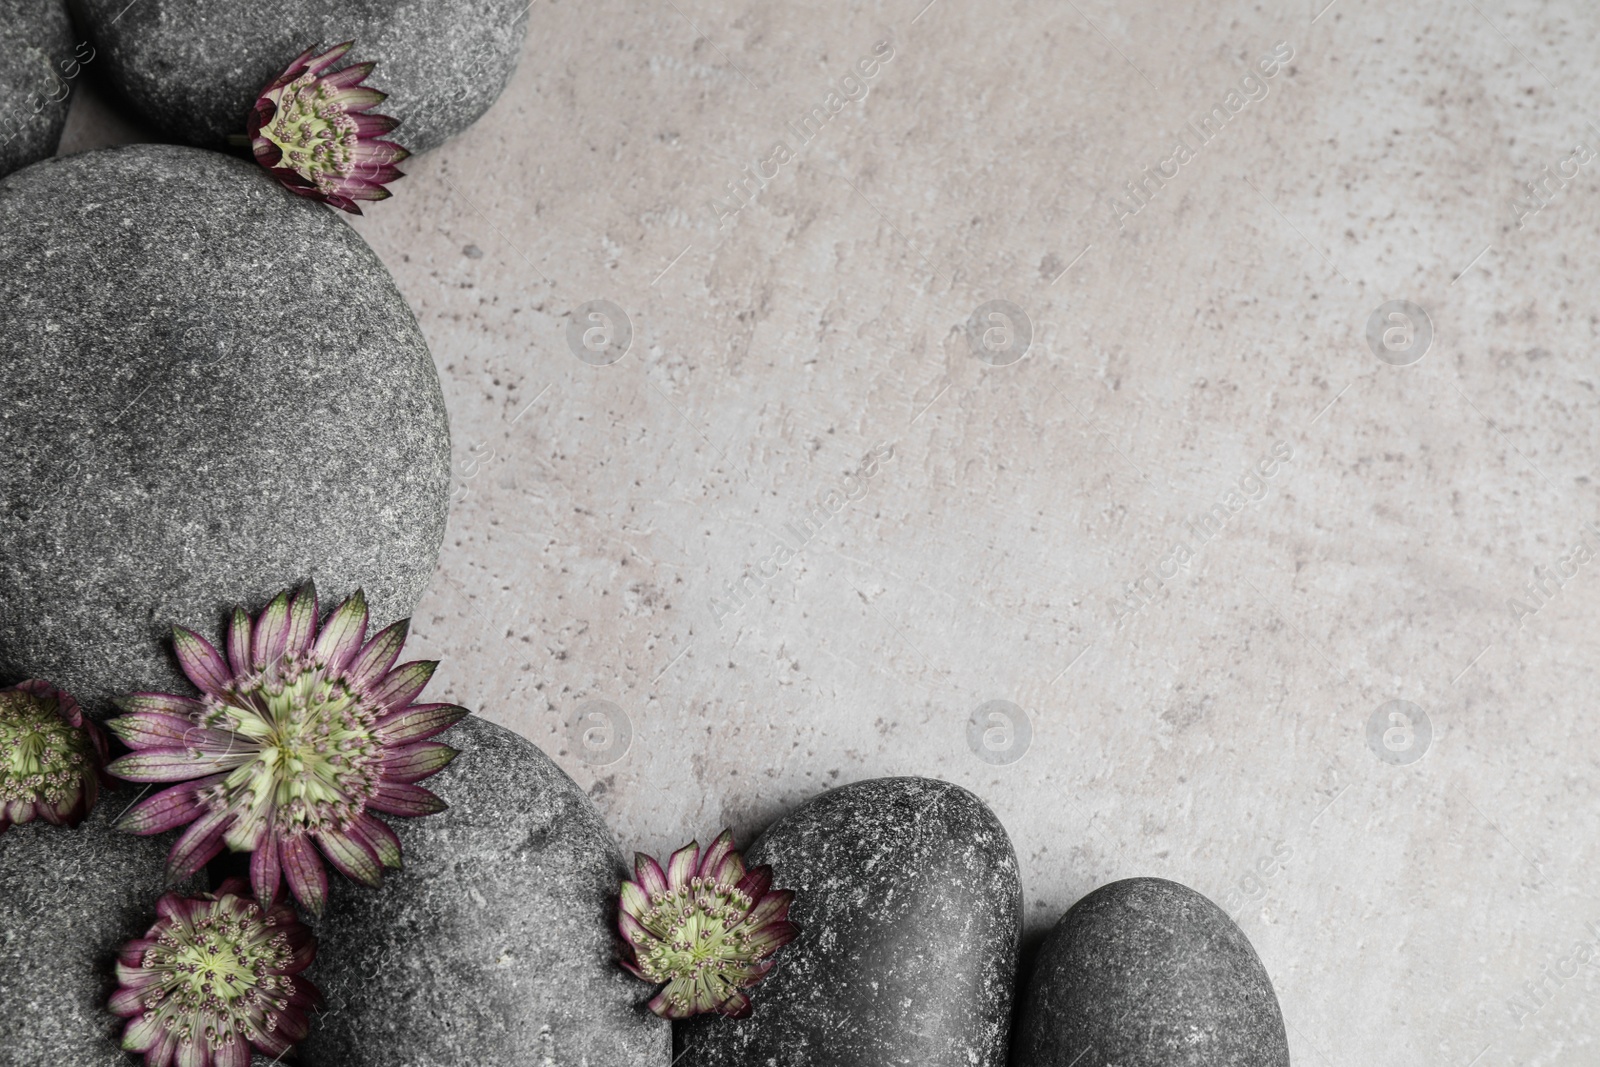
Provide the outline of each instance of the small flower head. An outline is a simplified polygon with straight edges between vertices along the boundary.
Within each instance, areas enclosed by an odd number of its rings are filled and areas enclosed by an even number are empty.
[[[27,823],[38,817],[55,825],[77,826],[97,803],[108,753],[105,736],[92,720],[86,719],[73,696],[41,680],[30,680],[0,691],[0,833],[13,824]]]
[[[651,857],[636,854],[634,880],[622,884],[618,923],[624,945],[623,966],[645,981],[665,984],[648,1004],[657,1015],[675,1020],[713,1011],[735,1019],[749,1015],[753,1005],[746,991],[757,984],[775,965],[774,954],[798,935],[798,927],[787,919],[794,893],[771,890],[771,868],[763,865],[747,871],[727,829],[705,850],[693,842],[672,855],[665,870]]]
[[[158,920],[142,938],[124,945],[115,968],[119,986],[109,1002],[114,1014],[127,1020],[121,1047],[143,1055],[147,1067],[249,1067],[252,1047],[271,1057],[281,1057],[308,1034],[308,1012],[321,1005],[320,992],[301,974],[315,958],[315,939],[285,902],[265,909],[249,897],[250,887],[241,879],[229,879],[214,893],[186,899],[170,892],[157,903]]]
[[[430,660],[395,665],[407,635],[408,620],[393,624],[366,641],[368,610],[359,590],[319,627],[316,592],[309,583],[292,597],[284,591],[253,621],[241,608],[234,611],[224,656],[198,634],[178,627],[173,640],[180,665],[202,696],[138,693],[117,701],[126,713],[107,724],[134,752],[110,764],[110,773],[132,781],[180,783],[145,800],[122,818],[118,828],[147,835],[187,825],[169,855],[168,876],[175,881],[189,876],[226,848],[251,854],[251,878],[260,904],[271,907],[283,880],[307,909],[320,915],[328,889],[322,856],[355,881],[377,886],[384,868],[401,866],[400,841],[373,812],[415,817],[445,810],[444,801],[415,783],[443,769],[457,751],[430,739],[469,713],[452,704],[413,704],[438,665]]]
[[[361,82],[375,69],[376,63],[355,64],[331,73],[324,73],[348,53],[355,42],[346,42],[314,57],[315,46],[304,51],[279,77],[261,91],[248,119],[248,137],[256,159],[292,192],[356,214],[362,213],[355,200],[382,200],[392,195],[385,186],[403,174],[395,165],[410,154],[400,145],[379,138],[399,125],[396,119],[367,112],[387,95]]]

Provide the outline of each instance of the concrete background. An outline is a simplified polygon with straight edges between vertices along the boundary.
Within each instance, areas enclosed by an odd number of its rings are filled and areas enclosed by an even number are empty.
[[[744,838],[823,788],[874,775],[933,774],[977,791],[1011,829],[1034,936],[1095,885],[1130,875],[1160,875],[1198,887],[1236,914],[1277,984],[1297,1065],[1592,1064],[1600,1015],[1597,762],[1596,600],[1596,494],[1597,162],[1592,159],[1536,213],[1512,203],[1583,144],[1598,149],[1600,10],[1570,2],[1306,3],[907,0],[772,5],[713,0],[534,0],[523,63],[505,96],[476,128],[425,158],[357,226],[392,268],[431,343],[453,414],[457,495],[440,570],[417,614],[416,652],[444,659],[436,690],[526,734],[588,789],[626,847],[659,853],[729,824]],[[977,357],[965,322],[992,299],[1021,308],[1034,337],[1024,359],[1002,367]],[[633,338],[620,361],[597,367],[568,348],[574,308],[604,299],[624,310]],[[80,91],[62,151],[143,137],[89,82]],[[1400,320],[1382,361],[1367,341],[1368,321],[1389,300],[1413,301],[1432,324],[1425,354]],[[1244,86],[1221,133],[1202,145],[1191,129],[1282,41],[1294,57],[1282,71]],[[1169,159],[1180,136],[1196,151],[1136,212],[1126,187]],[[827,95],[883,40],[894,53],[834,115]],[[791,531],[832,489],[855,496],[799,547]],[[769,176],[748,205],[728,199],[747,166]],[[1226,523],[1204,541],[1187,524],[1221,500]],[[791,125],[820,105],[828,121],[804,144]],[[1259,482],[1245,476],[1277,446],[1292,455]],[[893,449],[868,478],[847,478],[879,446]],[[1571,575],[1532,597],[1538,567]]]

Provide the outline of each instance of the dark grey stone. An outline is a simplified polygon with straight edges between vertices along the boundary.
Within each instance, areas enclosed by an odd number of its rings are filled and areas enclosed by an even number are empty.
[[[775,970],[751,992],[754,1013],[742,1021],[705,1015],[679,1027],[678,1048],[687,1067],[1004,1067],[1010,1025],[1022,906],[1016,858],[1008,836],[992,812],[972,793],[949,783],[923,778],[887,778],[846,785],[814,799],[768,828],[746,855],[750,865],[771,864],[775,887],[797,892],[790,916],[801,928],[800,938],[780,951]]]
[[[0,0],[0,178],[25,165],[54,155],[65,123],[73,80],[81,65],[63,0]]]
[[[128,786],[102,794],[99,805],[80,826],[72,830],[35,821],[0,833],[0,1006],[0,1067],[67,1065],[74,1067],[132,1067],[140,1058],[120,1051],[119,1038],[125,1021],[112,1015],[106,1005],[116,985],[113,968],[118,950],[126,942],[142,936],[156,920],[155,903],[168,888],[162,875],[170,840],[135,836],[115,831],[111,825],[140,793]],[[201,891],[204,882],[195,879],[176,888],[184,892]]]
[[[112,83],[151,124],[176,141],[222,148],[230,134],[244,134],[247,115],[260,91],[306,48],[355,40],[352,61],[379,63],[368,83],[390,95],[376,110],[403,121],[392,137],[415,153],[432,149],[468,127],[496,101],[516,66],[527,27],[528,0],[461,0],[397,3],[392,0],[281,0],[268,4],[243,4],[233,0],[143,0],[129,8],[127,0],[75,0]]]
[[[449,430],[434,363],[411,313],[376,254],[332,210],[290,194],[254,164],[193,148],[141,145],[43,161],[0,181],[0,308],[5,308],[0,352],[0,676],[44,677],[74,693],[90,714],[103,718],[113,692],[182,686],[167,640],[174,623],[218,637],[223,615],[236,603],[256,610],[283,587],[314,577],[326,607],[363,585],[376,623],[408,616],[433,573],[448,511]]]
[[[586,796],[544,753],[522,737],[480,718],[469,717],[440,738],[462,752],[444,771],[422,783],[452,805],[446,812],[418,819],[389,820],[402,842],[404,868],[375,890],[340,881],[332,886],[327,914],[315,925],[320,944],[316,978],[329,1005],[301,1050],[307,1067],[669,1067],[670,1027],[643,1008],[649,992],[616,963],[615,902],[623,866],[614,838]]]
[[[1289,1067],[1289,1055],[1283,1021],[1271,981],[1249,941],[1227,914],[1204,896],[1180,884],[1156,878],[1135,878],[1104,885],[1075,904],[1052,930],[1041,948],[1027,996],[1016,1042],[1016,1067]]]

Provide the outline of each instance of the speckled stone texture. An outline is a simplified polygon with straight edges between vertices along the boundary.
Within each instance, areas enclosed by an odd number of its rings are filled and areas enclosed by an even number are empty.
[[[557,766],[527,740],[485,720],[471,716],[440,738],[462,751],[452,764],[425,784],[452,805],[444,814],[392,822],[404,849],[404,871],[389,874],[381,890],[337,883],[326,915],[315,926],[321,945],[314,978],[328,997],[328,1009],[302,1048],[305,1064],[318,1067],[666,1067],[671,1060],[669,1026],[642,1008],[649,991],[615,962],[614,901],[623,868],[615,839],[592,805]]]
[[[1112,883],[1091,893],[1068,911],[1043,943],[1027,993],[1016,1039],[1014,1067],[1289,1067],[1290,1060],[1284,1024],[1270,978],[1243,931],[1216,904],[1187,886],[1159,878],[1132,878]]]
[[[130,7],[126,0],[79,0],[84,22],[105,59],[109,80],[150,123],[172,138],[193,144],[222,148],[230,134],[241,133],[258,92],[307,47],[355,40],[351,61],[379,63],[368,83],[390,95],[377,110],[403,121],[392,138],[415,152],[430,150],[466,128],[495,103],[516,65],[527,26],[527,0],[284,0],[269,4],[240,4],[230,0],[143,0]]]
[[[142,935],[156,919],[155,902],[169,888],[162,877],[169,841],[119,833],[111,826],[139,794],[133,787],[102,794],[99,805],[76,830],[33,823],[0,832],[0,1035],[0,1067],[133,1067],[139,1060],[120,1051],[118,1040],[123,1024],[105,1008],[115,985],[113,966],[120,945]],[[202,889],[198,878],[178,887],[188,893]]]
[[[679,1028],[678,1047],[683,1067],[1003,1067],[1011,1016],[1022,906],[1015,853],[995,815],[971,792],[939,780],[907,777],[870,780],[837,788],[813,800],[771,826],[747,853],[749,864],[771,864],[776,888],[796,891],[790,918],[801,926],[801,937],[779,953],[777,967],[753,993],[754,1012],[742,1021],[703,1016]]]
[[[62,0],[0,0],[0,176],[54,154],[68,115],[72,76],[79,70],[70,20]]]
[[[444,661],[429,693],[473,708],[541,745],[594,799],[627,848],[657,855],[730,824],[741,842],[832,785],[890,775],[932,775],[970,788],[995,810],[1016,845],[1032,938],[1100,884],[1152,874],[1194,886],[1235,916],[1271,973],[1298,1066],[1545,1067],[1600,1062],[1600,972],[1549,987],[1547,980],[1600,920],[1600,697],[1600,565],[1590,561],[1530,618],[1507,606],[1599,523],[1600,167],[1595,160],[1522,226],[1512,205],[1594,134],[1600,6],[1589,0],[1474,0],[1474,5],[1141,0],[754,3],[750,0],[541,0],[530,8],[526,57],[500,101],[465,135],[408,163],[396,196],[355,221],[414,307],[442,372],[460,481],[438,574],[417,610],[416,647]],[[1175,146],[1281,40],[1296,57],[1131,219],[1113,209]],[[1365,337],[1374,310],[1399,297],[1424,306],[1434,325],[1433,350],[1411,367],[1379,362]],[[1032,317],[1034,348],[1010,367],[974,359],[965,324],[979,305],[1010,299]],[[1369,718],[1393,697],[1415,701],[1433,717],[1432,745],[1420,761],[1396,767],[1368,747]],[[606,368],[575,359],[567,344],[574,310],[603,298],[632,317],[632,350]],[[892,442],[895,457],[785,565],[773,556],[877,442]],[[1295,449],[1266,489],[1202,547],[1185,532],[1281,440]],[[999,765],[972,751],[973,711],[1003,698],[1030,716],[1030,746]],[[792,130],[888,38],[896,56],[807,144]],[[778,138],[797,154],[731,218],[729,183],[757,181]],[[67,134],[136,137],[84,93]],[[632,747],[584,742],[610,733],[583,710],[600,697],[632,719]],[[1199,553],[1158,586],[1180,537]],[[754,594],[727,616],[730,584]],[[1122,619],[1137,581],[1144,609]]]
[[[0,184],[0,306],[6,310],[0,362],[0,676],[45,677],[73,692],[91,715],[103,716],[112,692],[183,685],[165,641],[175,622],[210,633],[235,603],[256,610],[281,588],[314,577],[327,605],[364,586],[377,624],[408,615],[432,574],[448,511],[449,437],[436,371],[410,311],[376,256],[332,211],[288,193],[256,166],[215,153],[168,146],[140,146],[36,163]]]

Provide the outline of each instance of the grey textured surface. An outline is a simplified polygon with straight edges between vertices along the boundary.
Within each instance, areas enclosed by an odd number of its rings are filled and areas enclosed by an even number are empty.
[[[1216,904],[1184,885],[1158,878],[1132,878],[1101,887],[1073,906],[1044,941],[1028,986],[1014,1051],[1014,1067],[1290,1067],[1284,1023],[1270,979],[1244,933]]]
[[[1600,963],[1569,969],[1575,944],[1600,960],[1600,715],[1600,565],[1550,578],[1599,512],[1600,170],[1593,162],[1521,225],[1512,207],[1594,133],[1600,6],[1586,0],[1474,0],[1473,4],[1123,0],[759,4],[749,0],[542,0],[531,7],[523,61],[501,101],[465,135],[408,165],[399,193],[354,223],[389,265],[428,337],[451,409],[458,495],[438,573],[418,609],[415,649],[444,661],[432,689],[525,734],[590,791],[627,848],[658,854],[730,824],[742,840],[828,786],[883,775],[931,774],[969,787],[995,809],[1016,844],[1033,937],[1099,884],[1149,874],[1196,886],[1237,918],[1273,977],[1297,1066],[1558,1067],[1600,1060]],[[1280,40],[1297,56],[1135,216],[1120,221],[1111,207]],[[1174,542],[1281,439],[1295,455],[1173,578],[1154,578]],[[1422,304],[1434,322],[1433,350],[1411,367],[1380,363],[1365,340],[1372,311],[1398,297]],[[1008,368],[974,359],[963,328],[976,306],[1002,297],[1032,316],[1035,348]],[[766,565],[801,518],[881,441],[895,458],[785,566]],[[605,298],[632,317],[633,349],[611,367],[580,362],[567,347],[573,310]],[[1397,696],[1427,709],[1434,733],[1423,759],[1397,767],[1368,747],[1369,717]],[[1031,744],[997,766],[968,747],[972,711],[999,698],[1030,718]],[[790,129],[887,37],[897,54],[808,144]],[[782,137],[797,154],[731,219],[712,211]],[[632,747],[584,744],[582,708],[598,696],[631,720]],[[136,136],[85,93],[68,124],[77,146]],[[760,591],[731,617],[714,609],[736,581]]]
[[[801,936],[780,952],[776,969],[752,992],[754,1012],[743,1021],[704,1016],[679,1027],[678,1047],[684,1067],[1005,1067],[1021,924],[1021,893],[1012,842],[992,812],[970,791],[933,779],[906,777],[859,782],[823,794],[772,825],[746,854],[749,864],[772,864],[775,888],[796,891],[790,918],[801,926]]]
[[[128,786],[106,794],[87,820],[73,831],[34,823],[0,832],[0,1035],[0,1067],[131,1067],[141,1060],[120,1051],[118,1039],[124,1024],[105,1007],[116,986],[113,965],[121,945],[142,935],[156,919],[155,903],[167,888],[162,875],[170,840],[117,833],[111,826],[139,794]],[[198,878],[177,888],[197,892],[204,884]]]
[[[327,607],[359,585],[365,587],[376,623],[407,615],[431,577],[448,511],[449,431],[434,366],[411,313],[376,256],[332,211],[287,193],[256,166],[195,148],[140,146],[36,163],[0,184],[0,304],[6,315],[0,353],[0,676],[44,677],[73,692],[91,715],[102,716],[112,691],[182,686],[165,639],[176,622],[212,635],[232,604],[257,610],[279,589],[314,577]]]
[[[353,38],[351,61],[379,63],[368,83],[390,95],[375,111],[403,121],[391,138],[416,152],[432,149],[469,126],[496,101],[515,67],[527,27],[527,0],[292,0],[269,4],[242,4],[226,0],[79,0],[83,21],[103,55],[110,83],[150,122],[171,139],[222,148],[230,134],[241,134],[258,93],[308,46],[328,47]]]
[[[71,24],[63,0],[0,0],[0,178],[25,165],[54,155],[69,113],[72,77],[78,67]]]
[[[642,1008],[649,990],[617,965],[613,907],[622,861],[613,836],[591,804],[564,773],[529,741],[483,719],[469,717],[440,738],[462,752],[447,769],[422,783],[452,804],[443,814],[390,821],[402,841],[404,870],[390,873],[377,891],[340,881],[333,886],[328,912],[315,926],[321,944],[315,977],[329,1004],[301,1051],[308,1067],[666,1067],[670,1061],[670,1027]]]

